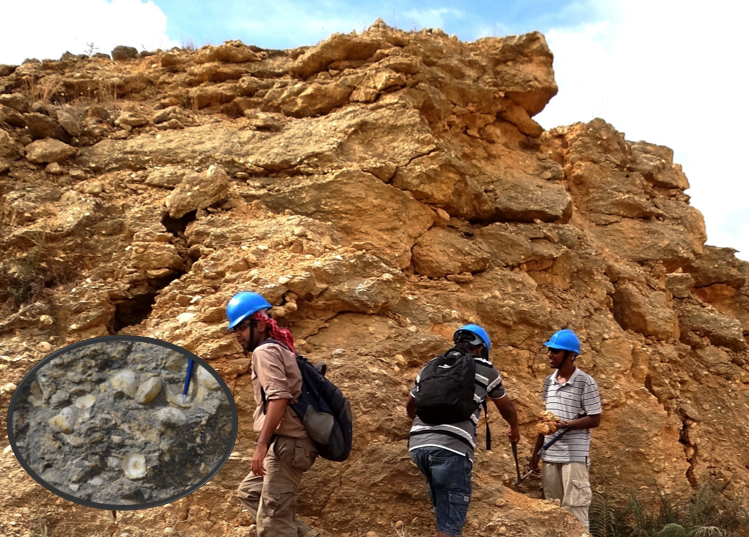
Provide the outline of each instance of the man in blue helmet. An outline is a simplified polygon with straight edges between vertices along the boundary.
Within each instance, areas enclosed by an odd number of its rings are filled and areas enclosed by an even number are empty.
[[[238,497],[256,519],[258,537],[301,537],[307,534],[310,528],[295,517],[302,474],[311,467],[317,456],[317,448],[308,435],[299,416],[288,406],[299,399],[302,388],[302,376],[296,361],[293,336],[289,330],[282,329],[265,312],[272,307],[260,294],[242,291],[231,298],[226,308],[230,332],[234,333],[243,351],[252,353],[252,385],[256,406],[253,429],[258,433],[257,444],[251,460],[251,471],[238,487]]]
[[[557,332],[544,344],[548,349],[547,355],[550,367],[557,371],[545,378],[543,392],[546,409],[560,419],[557,426],[564,435],[545,451],[539,454],[543,445],[555,436],[539,434],[530,464],[531,469],[538,471],[538,459],[543,460],[542,477],[545,499],[558,499],[562,508],[573,514],[588,528],[588,510],[592,497],[588,470],[591,429],[599,426],[602,409],[598,386],[593,378],[575,366],[575,359],[580,353],[580,341],[572,330],[564,329]]]
[[[482,327],[471,324],[462,327],[453,334],[454,348],[432,360],[422,368],[411,391],[407,404],[407,412],[413,423],[409,437],[409,449],[412,459],[426,479],[429,494],[437,520],[437,535],[455,537],[461,534],[470,502],[473,457],[476,440],[476,430],[481,406],[488,396],[510,427],[508,434],[511,441],[516,443],[520,438],[515,407],[505,391],[499,372],[489,360],[490,338]],[[464,419],[456,418],[451,410],[462,405],[447,398],[447,405],[441,409],[446,419],[440,419],[439,413],[430,413],[428,405],[419,406],[430,389],[433,393],[432,401],[467,390],[468,403]],[[456,385],[448,375],[465,368],[465,378]],[[433,379],[436,383],[429,388]]]

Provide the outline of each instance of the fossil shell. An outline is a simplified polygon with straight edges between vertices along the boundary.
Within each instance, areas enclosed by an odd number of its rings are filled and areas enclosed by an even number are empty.
[[[41,389],[36,381],[33,381],[31,384],[30,390],[33,396],[38,400],[42,399],[43,398],[43,394]]]
[[[92,407],[96,400],[96,396],[89,394],[80,397],[75,401],[75,406],[80,409],[86,409]]]
[[[208,389],[213,391],[221,389],[218,382],[208,371],[201,367],[199,367],[197,372],[197,376],[199,384],[203,385]]]
[[[130,397],[134,397],[137,389],[137,378],[135,373],[131,370],[123,370],[115,375],[110,381],[113,388],[124,393]]]
[[[130,454],[122,459],[122,469],[128,479],[138,479],[144,477],[146,474],[145,456],[138,454]]]
[[[159,393],[162,387],[162,380],[158,377],[152,377],[140,385],[135,396],[135,400],[139,403],[146,404],[152,401]]]
[[[167,362],[165,367],[170,370],[178,373],[182,373],[186,371],[186,362],[185,358],[180,355],[173,355],[168,358]]]
[[[49,420],[49,424],[65,433],[69,433],[72,432],[76,419],[76,412],[70,407],[65,407],[60,413]]]
[[[181,410],[169,407],[158,410],[155,414],[155,418],[161,426],[181,426],[185,424],[187,420],[186,415]]]

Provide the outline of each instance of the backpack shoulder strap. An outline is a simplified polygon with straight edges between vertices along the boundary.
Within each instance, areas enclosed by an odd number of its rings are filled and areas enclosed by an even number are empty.
[[[258,348],[265,345],[269,344],[273,344],[278,345],[285,349],[290,351],[289,347],[283,343],[272,338],[268,338],[260,343],[260,345],[258,345]]]
[[[272,338],[268,338],[262,342],[256,349],[262,346],[270,344],[274,344],[280,346],[288,351],[292,351],[285,344],[276,340]],[[264,388],[261,385],[260,389],[262,405],[262,413],[265,414],[267,413],[267,399]],[[297,359],[302,357],[297,353],[295,353]]]

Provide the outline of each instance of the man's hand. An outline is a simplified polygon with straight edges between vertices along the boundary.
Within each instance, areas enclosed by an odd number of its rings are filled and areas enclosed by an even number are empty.
[[[268,450],[268,446],[284,415],[289,399],[272,399],[267,402],[267,406],[265,418],[262,428],[258,437],[256,449],[252,456],[251,465],[252,470],[255,475],[262,476],[266,475],[263,463]]]
[[[264,460],[268,450],[267,444],[263,443],[257,445],[252,457],[251,462],[251,469],[253,474],[257,476],[265,476]]]
[[[529,463],[529,469],[533,470],[534,474],[539,472],[538,464],[540,459],[538,452],[537,452],[532,455],[532,456]]]
[[[537,474],[539,470],[538,465],[540,458],[540,452],[543,446],[545,438],[543,434],[539,434],[536,441],[535,445],[533,449],[533,454],[530,460],[529,467],[532,470]]]
[[[415,399],[409,392],[406,407],[406,411],[409,418],[413,420],[416,416],[415,409]]]
[[[600,413],[599,415],[589,416],[585,416],[567,421],[561,420],[556,424],[558,429],[583,430],[598,427],[600,423]]]
[[[517,426],[508,429],[507,434],[510,441],[510,442],[514,443],[518,443],[520,441],[520,437],[519,430]]]

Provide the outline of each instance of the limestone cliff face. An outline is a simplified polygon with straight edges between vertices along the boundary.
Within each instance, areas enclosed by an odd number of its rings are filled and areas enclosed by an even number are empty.
[[[540,33],[463,43],[438,31],[407,33],[377,24],[362,34],[335,35],[316,46],[283,51],[264,50],[234,42],[195,51],[175,50],[120,62],[100,58],[34,62],[0,70],[1,297],[6,306],[0,324],[0,373],[4,383],[17,383],[40,358],[69,342],[114,333],[148,335],[180,345],[209,361],[231,386],[241,417],[236,451],[216,478],[198,492],[167,507],[121,516],[121,525],[154,535],[174,530],[193,535],[241,535],[249,523],[232,491],[248,470],[252,446],[249,362],[226,331],[224,305],[237,290],[259,290],[275,307],[275,316],[292,329],[304,355],[329,362],[329,376],[351,397],[355,418],[355,450],[346,464],[317,463],[307,475],[300,513],[330,535],[392,534],[395,521],[402,521],[411,536],[432,533],[432,517],[425,488],[406,451],[405,395],[420,365],[448,346],[453,329],[470,321],[486,326],[494,342],[493,358],[519,411],[523,435],[522,454],[529,455],[547,366],[540,347],[561,326],[575,329],[584,343],[579,365],[598,380],[604,404],[602,426],[593,433],[593,485],[621,495],[629,489],[685,495],[701,483],[718,482],[730,496],[749,482],[749,346],[749,264],[736,260],[731,249],[707,247],[702,215],[689,205],[687,180],[667,147],[630,141],[602,120],[545,131],[532,119],[556,93],[551,53]],[[537,483],[513,491],[514,466],[508,445],[496,440],[493,452],[478,451],[468,535],[582,535],[579,524],[552,504],[537,500]],[[4,513],[27,509],[40,491],[6,450],[1,460],[3,479],[14,482],[0,491]],[[91,510],[55,511],[53,496],[41,494],[48,526],[112,534],[111,516]],[[3,534],[29,523],[0,521]],[[502,438],[505,424],[493,414],[495,438]],[[2,403],[7,406],[13,385],[3,388]]]

